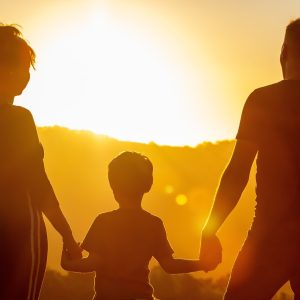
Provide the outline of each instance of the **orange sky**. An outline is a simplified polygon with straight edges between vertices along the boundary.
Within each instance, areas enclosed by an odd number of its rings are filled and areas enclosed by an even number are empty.
[[[243,104],[248,94],[255,88],[282,79],[278,59],[285,26],[292,19],[296,18],[300,7],[299,0],[277,1],[265,0],[247,1],[229,0],[225,1],[167,0],[117,0],[104,1],[68,0],[19,1],[13,0],[0,5],[4,23],[17,23],[22,25],[25,36],[37,52],[37,70],[33,73],[29,87],[17,103],[31,109],[39,126],[56,124],[73,128],[87,129],[122,139],[145,142],[152,141],[161,144],[184,145],[195,145],[202,141],[234,138]]]

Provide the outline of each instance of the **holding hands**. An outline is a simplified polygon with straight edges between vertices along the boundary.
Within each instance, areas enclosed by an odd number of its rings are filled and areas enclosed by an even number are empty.
[[[103,265],[103,260],[98,254],[93,252],[91,253],[86,257],[82,257],[82,253],[83,249],[80,247],[79,243],[75,246],[73,243],[74,248],[67,248],[70,246],[68,246],[64,243],[61,256],[61,266],[64,270],[68,271],[79,272],[92,272],[96,270],[97,268],[101,268]],[[79,256],[78,249],[80,249],[80,255]]]
[[[82,257],[82,249],[79,245],[75,240],[71,234],[70,236],[66,237],[64,237],[63,242],[64,247],[63,245],[64,250],[63,252],[67,255],[69,259],[81,259]]]
[[[222,261],[222,247],[219,238],[214,234],[209,234],[204,232],[206,231],[203,231],[201,240],[200,259],[201,263],[205,272],[211,271],[215,269]]]

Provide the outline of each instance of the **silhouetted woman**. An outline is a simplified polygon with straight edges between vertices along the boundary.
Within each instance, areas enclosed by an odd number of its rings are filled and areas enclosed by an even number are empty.
[[[58,202],[45,172],[43,161],[43,150],[39,141],[34,121],[30,112],[25,108],[13,105],[14,97],[21,94],[30,79],[30,67],[34,66],[35,54],[33,50],[21,36],[20,31],[13,26],[0,25],[0,243],[0,300],[34,300],[38,299],[46,264],[47,252],[47,240],[45,227],[42,215],[43,212],[55,228],[61,235],[66,246],[69,250],[71,256],[80,256],[80,250],[73,237],[70,227],[60,209]]]

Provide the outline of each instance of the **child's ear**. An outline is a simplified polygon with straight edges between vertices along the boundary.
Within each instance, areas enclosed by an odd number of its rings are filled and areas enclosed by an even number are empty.
[[[153,182],[153,177],[151,177],[151,179],[147,182],[145,184],[145,188],[144,192],[146,193],[149,192],[152,186]]]

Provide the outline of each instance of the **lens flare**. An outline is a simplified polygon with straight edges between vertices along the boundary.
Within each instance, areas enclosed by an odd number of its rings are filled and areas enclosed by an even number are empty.
[[[188,200],[187,196],[183,194],[180,194],[176,196],[176,202],[179,206],[183,206],[187,204]]]

